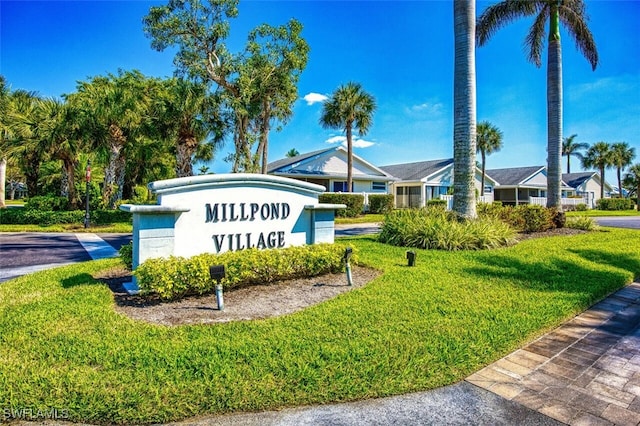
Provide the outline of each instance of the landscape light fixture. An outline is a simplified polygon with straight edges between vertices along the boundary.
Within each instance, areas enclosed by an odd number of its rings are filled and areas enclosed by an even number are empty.
[[[223,288],[221,282],[222,279],[225,278],[225,265],[214,265],[209,268],[211,279],[216,281],[215,290],[218,307],[218,310],[222,311],[224,309],[223,292]]]
[[[408,261],[408,266],[413,267],[411,266],[415,266],[416,256],[416,252],[414,251],[407,251],[406,254],[406,258]]]
[[[346,267],[347,281],[349,286],[353,286],[351,268],[350,262],[350,258],[353,252],[353,250],[351,247],[347,247],[344,254],[343,259],[346,263]]]

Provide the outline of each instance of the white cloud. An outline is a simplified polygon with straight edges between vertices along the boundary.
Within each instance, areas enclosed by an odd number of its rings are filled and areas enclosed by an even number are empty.
[[[444,107],[442,103],[438,102],[425,102],[420,104],[410,106],[405,108],[405,112],[409,115],[414,116],[425,116],[423,115],[436,116],[442,114]]]
[[[329,144],[344,143],[346,143],[346,136],[333,136],[326,140],[325,142]]]
[[[329,98],[327,96],[320,94],[311,92],[304,96],[303,98],[307,103],[307,105],[312,105],[316,103],[320,103],[325,101]]]
[[[347,142],[346,136],[334,136],[324,141],[329,144],[335,144],[339,143],[346,148]],[[353,147],[358,148],[367,148],[376,144],[373,142],[358,138],[358,139],[353,140]]]

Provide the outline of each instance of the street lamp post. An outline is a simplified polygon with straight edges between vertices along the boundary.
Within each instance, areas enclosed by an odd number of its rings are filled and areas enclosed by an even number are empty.
[[[91,169],[91,162],[92,161],[88,160],[86,170],[86,205],[84,223],[84,228],[88,228],[90,224],[90,215],[89,211],[90,199],[90,191]]]

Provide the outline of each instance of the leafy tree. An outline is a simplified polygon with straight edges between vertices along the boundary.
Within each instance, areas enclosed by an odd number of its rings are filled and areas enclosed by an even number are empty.
[[[103,186],[103,204],[115,209],[116,201],[121,199],[125,182],[126,155],[133,149],[137,140],[149,132],[149,112],[151,97],[150,82],[138,71],[120,71],[117,76],[111,74],[95,77],[87,82],[79,82],[76,94],[69,95],[68,99],[78,111],[84,138],[90,141],[91,147],[108,155],[108,159]]]
[[[635,157],[635,149],[625,142],[619,142],[611,144],[612,165],[616,167],[617,171],[617,179],[619,194],[622,198],[622,170],[626,167],[630,165]]]
[[[11,93],[9,104],[9,112],[5,120],[8,126],[9,138],[7,145],[7,155],[13,157],[24,175],[29,197],[40,195],[40,189],[39,182],[41,165],[46,158],[46,145],[44,141],[47,136],[46,130],[49,125],[46,115],[46,111],[43,107],[43,101],[36,93],[22,90],[18,90]]]
[[[211,158],[221,138],[208,139],[211,134],[216,135],[215,124],[212,119],[217,116],[217,107],[212,96],[209,95],[206,84],[195,82],[180,78],[174,78],[163,82],[162,100],[157,106],[159,111],[157,115],[158,127],[165,138],[170,139],[175,149],[176,177],[193,176],[193,160],[197,155],[208,151]]]
[[[485,177],[486,155],[499,151],[502,147],[503,134],[499,129],[499,128],[487,121],[483,121],[477,124],[476,146],[477,152],[481,152],[482,165],[481,195],[484,195]]]
[[[628,189],[631,193],[635,192],[636,198],[637,210],[640,210],[640,162],[630,167],[627,172],[624,179],[623,183],[624,187]]]
[[[584,168],[597,168],[600,173],[601,187],[600,198],[604,198],[605,176],[605,170],[613,165],[613,160],[611,152],[611,145],[605,142],[596,142],[595,144],[591,145],[584,156],[583,163]]]
[[[574,40],[578,49],[586,58],[595,71],[598,61],[598,55],[593,36],[588,27],[588,18],[583,0],[504,0],[487,8],[478,19],[477,28],[477,39],[480,46],[484,45],[498,29],[519,18],[533,16],[534,21],[525,40],[528,59],[540,68],[545,31],[545,23],[549,21],[547,80],[547,104],[548,126],[547,154],[548,188],[547,206],[562,211],[561,194],[562,113],[562,70],[560,28],[561,22]]]
[[[287,158],[292,158],[297,156],[301,154],[296,150],[298,149],[292,148],[285,154]]]
[[[153,7],[144,19],[145,33],[152,38],[152,47],[161,51],[170,46],[179,46],[175,61],[179,73],[202,79],[213,81],[221,91],[220,96],[225,105],[230,109],[234,132],[234,153],[229,157],[233,162],[232,171],[257,171],[260,161],[265,172],[268,149],[268,135],[272,120],[286,121],[291,114],[291,107],[297,96],[296,84],[300,73],[306,65],[308,46],[300,36],[302,26],[296,20],[291,20],[288,25],[275,28],[265,24],[250,32],[247,47],[243,53],[235,55],[229,52],[224,42],[229,33],[229,19],[237,16],[237,0],[211,0],[207,1],[189,0],[170,0],[166,6]],[[252,154],[251,149],[257,139],[259,143],[256,153]]]
[[[5,193],[7,161],[6,155],[5,153],[7,148],[6,144],[8,143],[8,124],[6,120],[9,108],[9,102],[10,90],[6,83],[4,76],[0,75],[0,208],[6,208],[5,199]]]
[[[562,148],[562,156],[567,156],[567,173],[571,173],[570,170],[570,157],[573,156],[581,160],[582,161],[584,157],[580,151],[583,150],[588,149],[589,145],[586,143],[581,143],[575,142],[575,138],[577,137],[577,133],[563,139]]]
[[[353,148],[353,129],[355,128],[360,135],[365,135],[371,126],[376,106],[375,100],[373,96],[364,91],[362,87],[359,83],[350,82],[345,85],[340,86],[323,104],[320,122],[323,128],[341,129],[346,132],[348,159],[347,174],[347,192],[351,192],[352,188]]]
[[[454,183],[453,210],[460,218],[473,219],[477,217],[475,197],[476,130],[476,92],[475,59],[475,0],[453,0],[455,57],[454,62],[454,138],[453,142],[454,156]]]
[[[263,24],[250,33],[247,50],[250,55],[246,63],[251,74],[256,76],[254,80],[256,88],[251,91],[259,104],[259,113],[255,120],[256,126],[259,130],[259,144],[256,152],[257,162],[261,163],[261,173],[266,174],[268,162],[268,137],[271,126],[271,121],[278,121],[284,125],[293,114],[292,107],[298,96],[297,84],[302,71],[306,66],[309,48],[305,40],[301,36],[302,26],[297,20],[291,20],[288,24],[278,27]]]

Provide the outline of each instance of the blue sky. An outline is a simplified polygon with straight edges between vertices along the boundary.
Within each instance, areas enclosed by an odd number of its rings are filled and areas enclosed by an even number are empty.
[[[302,153],[331,146],[343,133],[322,129],[318,122],[321,110],[317,95],[329,95],[339,86],[353,80],[375,97],[378,106],[370,131],[361,138],[354,153],[376,165],[383,165],[452,157],[453,47],[452,2],[446,1],[336,1],[308,0],[288,1],[254,0],[240,2],[239,17],[231,21],[230,50],[237,52],[243,47],[249,30],[262,23],[280,25],[295,17],[304,25],[303,35],[311,47],[308,64],[302,75],[294,116],[281,132],[271,132],[269,161],[280,160],[291,147]],[[74,92],[77,82],[123,69],[137,69],[148,76],[165,77],[173,75],[173,51],[155,52],[143,33],[141,21],[151,6],[164,3],[160,1],[0,1],[0,72],[14,89],[34,90],[47,97]],[[640,163],[640,31],[636,30],[640,13],[640,1],[597,0],[587,2],[591,28],[599,49],[600,63],[595,72],[575,48],[572,38],[563,32],[564,135],[578,134],[577,142],[626,142],[635,148]],[[522,43],[532,21],[523,19],[499,31],[489,43],[476,51],[478,121],[488,120],[504,131],[504,149],[488,157],[488,168],[546,165],[546,67],[537,68],[526,60]],[[228,172],[231,166],[222,160],[232,148],[231,142],[220,151],[211,168],[216,173]],[[493,2],[477,1],[477,14]],[[572,158],[572,171],[580,171],[578,161]],[[611,170],[606,179],[612,182],[614,174]]]

